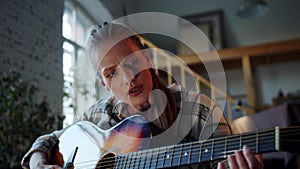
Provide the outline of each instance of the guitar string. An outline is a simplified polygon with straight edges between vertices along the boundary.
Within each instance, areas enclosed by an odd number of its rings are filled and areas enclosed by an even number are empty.
[[[132,156],[134,157],[130,157],[132,158],[136,158],[138,156]],[[151,154],[148,154],[148,156],[151,156]],[[141,160],[139,157],[137,160]],[[147,154],[146,156],[145,160],[147,158]],[[113,160],[114,163],[116,161],[114,160]],[[219,146],[215,146],[217,147],[221,147]],[[223,146],[220,146],[222,147],[223,149]],[[176,155],[176,154],[177,153],[173,154]],[[115,159],[115,157],[111,157],[114,158]],[[291,131],[286,131],[289,132]],[[129,157],[124,157],[127,158]],[[245,136],[244,138],[246,138]],[[230,148],[229,146],[228,148]],[[274,134],[274,133],[273,132],[273,134]],[[235,134],[235,136],[236,136],[236,135]],[[237,137],[237,139],[238,139],[238,138]],[[204,144],[203,143],[203,145],[204,145]],[[176,152],[176,149],[175,150]],[[152,154],[153,154],[153,153],[152,152]],[[108,160],[107,159],[107,161],[108,161]]]
[[[130,162],[132,163],[136,163],[136,160],[132,161],[134,162]],[[147,165],[147,163],[143,164],[145,163],[140,163],[143,165]],[[114,162],[113,164],[110,164],[109,168],[111,165],[114,166]],[[140,160],[142,159],[137,159]],[[149,166],[149,161],[148,164]],[[145,157],[144,159],[146,159]]]
[[[195,145],[194,145],[190,148],[194,148],[199,147],[199,144],[202,144],[202,146],[205,146],[209,145],[207,146],[211,145],[210,141],[204,140],[206,141],[202,141],[194,142],[184,143],[185,145],[192,144],[197,144]],[[225,140],[221,140],[221,138],[214,138],[215,140],[215,144],[219,144],[217,143],[222,142]],[[158,149],[166,149],[171,148],[177,145],[172,145],[170,146],[161,147]],[[232,139],[231,140],[231,141],[240,140],[239,135],[234,135],[238,138]],[[254,136],[247,136],[243,138],[249,138]],[[110,159],[115,159],[115,157],[108,157],[110,158],[106,158],[106,159],[112,158]],[[264,135],[260,135],[263,136],[267,134],[262,134]],[[141,153],[143,152],[141,151],[140,151]],[[273,134],[272,132],[271,134]],[[177,150],[176,148],[175,150]],[[134,157],[136,157],[135,155]],[[105,160],[107,161],[109,160]]]
[[[251,135],[247,135],[242,138],[244,139],[248,139],[254,136],[255,138],[257,133],[251,133],[249,133],[253,135]],[[143,155],[146,157],[143,159],[147,159],[148,156],[151,156],[156,153],[157,155],[157,152],[148,154],[143,154],[143,152],[141,152],[141,155]],[[202,143],[205,143],[201,146],[207,146],[211,145],[210,141],[202,141]],[[235,139],[230,140],[230,141],[239,140],[240,142],[240,135],[233,135],[230,137],[238,137]],[[222,141],[222,142],[225,141],[220,139],[224,139],[224,137],[222,138],[217,138],[213,139],[216,141],[213,143],[218,144],[218,142],[216,142],[218,139]],[[109,157],[114,159],[114,160],[108,162],[109,158],[104,162],[108,163],[115,162],[115,161],[115,157]],[[222,147],[223,150],[223,146],[220,145],[220,146],[217,145],[214,150],[215,151],[220,150],[220,148],[216,148],[218,147]],[[287,130],[282,132],[281,135],[285,133],[294,132],[292,131]],[[178,153],[177,153],[176,152],[173,156],[173,158],[174,158],[181,157],[176,155],[178,155]],[[176,148],[172,151],[181,150],[183,149],[180,147]],[[165,149],[170,148],[170,147],[172,148],[177,145],[172,145],[174,146],[166,146]],[[135,158],[137,160],[141,160],[141,158],[137,158],[137,156],[134,156],[130,158]],[[274,134],[274,129],[269,130],[273,133],[269,133],[271,134]],[[260,136],[267,135],[265,134],[261,134]],[[195,142],[193,144],[199,143],[200,142]],[[183,153],[179,152],[180,154],[181,155]],[[192,147],[190,148],[194,148],[196,147]],[[226,137],[229,138],[230,136]],[[187,144],[184,145],[187,146]],[[230,148],[229,145],[228,148]],[[230,146],[232,147],[231,144]],[[242,134],[244,134],[243,132]],[[254,135],[252,134],[256,134]],[[191,142],[190,144],[192,144]],[[163,150],[165,151],[167,150]],[[127,158],[126,156],[125,158]],[[83,161],[82,163],[84,163]]]
[[[161,158],[154,158],[153,160],[151,155],[145,155],[145,157],[144,158],[140,157],[134,157],[128,158],[132,160],[133,161],[128,162],[124,162],[120,164],[122,167],[123,165],[123,163],[128,167],[132,164],[130,163],[138,163],[135,165],[143,165],[145,164],[141,162],[140,161],[144,160],[142,159],[149,160],[144,163],[147,164],[151,161],[151,163],[155,163],[156,164],[163,161],[169,160],[170,164],[174,164],[174,159],[181,158],[182,158],[181,153],[179,154],[174,154],[174,155],[172,158],[171,156],[167,159],[164,158],[167,156],[165,156]],[[217,157],[221,157],[223,158],[226,156],[221,154],[225,154],[229,155],[234,153],[234,151],[230,152],[231,151],[225,151],[227,152],[222,151],[222,152],[217,153],[221,155],[217,156]],[[110,167],[115,165],[115,161],[112,161],[109,163],[101,165],[101,167]],[[189,157],[190,156],[196,155],[199,157],[203,156],[206,152],[200,151],[200,153],[190,153]],[[256,146],[256,144],[251,144],[252,145],[248,145],[251,149],[253,145]],[[211,153],[210,156],[207,158],[210,160]],[[159,154],[155,155],[158,157],[159,157]],[[269,141],[270,144],[273,141]],[[224,150],[224,147],[222,147],[222,150]],[[178,163],[181,161],[178,159]],[[213,157],[216,158],[216,156]]]
[[[146,154],[146,158],[143,159],[147,159],[147,155]],[[137,160],[141,160],[139,157]],[[134,161],[136,161],[135,159]],[[135,156],[135,158],[136,158],[136,157]],[[113,160],[113,162],[114,162],[114,161]]]
[[[141,158],[135,159],[132,160],[134,161],[129,162],[129,164],[124,163],[126,164],[125,167],[130,167],[132,163],[136,163],[136,166],[140,165],[144,166],[145,165],[151,165],[148,163],[152,163],[156,165],[157,164],[163,161],[166,162],[166,159],[162,160],[164,159],[157,159],[157,158],[154,160],[150,158],[147,159],[147,155],[146,158],[143,158],[149,161],[143,162],[145,163],[140,162]],[[115,164],[113,163],[109,163],[111,164],[101,165],[101,167],[106,167],[104,168],[115,166]],[[172,162],[170,158],[169,164],[172,165],[170,166],[175,165],[173,161]],[[230,153],[227,152],[228,155],[233,154],[233,151],[232,153],[228,152]],[[222,156],[217,156],[220,157],[224,158],[224,155],[220,155]],[[179,160],[177,164],[180,165],[180,161]],[[203,154],[206,152],[201,152],[201,154]],[[174,159],[176,159],[176,157],[171,158]],[[121,164],[120,164],[120,166],[125,166]],[[224,152],[222,153],[221,151],[221,154],[224,154]],[[199,154],[198,152],[197,155]],[[250,146],[251,148],[251,145]]]
[[[149,162],[146,162],[142,163],[138,162],[137,166],[141,164],[142,166],[147,165],[149,166],[150,165]],[[129,163],[137,163],[137,160],[141,160],[142,158],[138,158],[139,159],[135,159],[131,162]],[[149,160],[151,163],[155,160],[151,160],[151,158],[149,158]],[[125,167],[128,167],[132,164],[127,164],[129,165],[125,165]],[[146,159],[147,161],[147,156],[146,154],[146,158],[144,158],[142,159]],[[170,164],[173,164],[175,162],[170,162]],[[224,151],[223,153],[221,152],[220,154],[224,154]],[[253,144],[249,146],[250,148]],[[224,158],[223,156],[225,155],[220,156]],[[234,152],[230,153],[230,154],[234,154],[232,153]],[[156,160],[159,161],[159,160],[160,159]],[[111,165],[114,166],[114,164]],[[108,165],[107,165],[107,166],[111,167]],[[268,141],[271,142],[273,141]],[[164,161],[166,160],[161,160]],[[178,162],[180,162],[179,160]],[[179,163],[178,165],[180,165]]]

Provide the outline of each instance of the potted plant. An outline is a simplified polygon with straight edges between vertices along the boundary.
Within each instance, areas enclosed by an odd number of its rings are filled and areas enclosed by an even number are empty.
[[[20,168],[20,161],[24,155],[29,149],[35,139],[42,134],[51,132],[62,127],[63,116],[60,114],[52,112],[51,108],[46,100],[38,101],[35,97],[35,93],[37,92],[38,88],[33,85],[26,82],[22,81],[20,73],[13,71],[8,71],[10,72],[3,73],[0,78],[0,129],[0,168]]]

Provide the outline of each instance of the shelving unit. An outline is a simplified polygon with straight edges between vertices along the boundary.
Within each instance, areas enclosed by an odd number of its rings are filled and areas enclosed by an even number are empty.
[[[246,96],[249,107],[241,107],[244,115],[250,115],[256,113],[256,87],[254,84],[253,74],[252,71],[254,66],[263,65],[261,64],[277,63],[295,60],[300,60],[300,39],[292,39],[283,41],[257,45],[241,47],[218,50],[217,52],[225,70],[228,69],[242,69],[243,73],[245,86],[246,90]],[[202,84],[210,88],[211,92],[211,98],[215,100],[216,94],[223,96],[225,96],[226,100],[227,107],[228,119],[231,124],[232,120],[232,114],[231,105],[235,105],[237,101],[232,97],[228,95],[224,91],[220,90],[214,86],[207,80],[199,74],[204,73],[205,67],[197,55],[211,55],[211,52],[206,52],[198,54],[181,55],[179,56],[182,61],[189,66],[189,68],[177,63],[176,59],[169,55],[163,51],[159,50],[155,45],[145,39],[141,38],[142,42],[151,48],[157,49],[157,52],[160,52],[160,56],[164,56],[163,58],[161,57],[153,56],[154,64],[159,65],[158,67],[163,67],[167,69],[168,74],[172,75],[172,66],[180,67],[181,84],[185,87],[185,72],[191,73],[195,78],[198,82],[197,87],[201,93],[200,85]],[[217,60],[210,59],[212,60],[207,59],[208,62],[214,62]],[[171,83],[171,76],[168,76],[168,82]],[[189,69],[191,67],[192,71]]]
[[[225,69],[234,69],[239,68],[243,70],[244,80],[246,91],[246,96],[249,106],[254,108],[248,110],[247,114],[254,114],[256,111],[256,86],[254,85],[253,72],[252,74],[253,67],[263,64],[277,63],[295,60],[300,60],[300,39],[293,39],[289,40],[283,41],[251,46],[241,47],[219,50],[217,51]],[[199,58],[194,53],[189,55],[181,55],[180,58],[186,63],[196,72],[203,72],[203,64]],[[199,54],[202,55],[208,55],[210,52]],[[210,60],[210,62],[214,62],[216,60]]]

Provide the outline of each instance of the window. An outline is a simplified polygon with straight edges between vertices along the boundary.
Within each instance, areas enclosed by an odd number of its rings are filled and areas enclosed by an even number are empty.
[[[95,91],[93,70],[86,70],[92,68],[87,64],[90,64],[88,59],[83,56],[84,46],[86,42],[91,29],[95,24],[91,20],[76,4],[71,1],[65,1],[65,7],[63,17],[63,28],[62,32],[64,40],[63,47],[63,63],[64,85],[63,112],[65,117],[64,126],[72,124],[77,117],[77,112],[81,113],[82,112],[89,108],[90,104],[95,103]],[[89,77],[85,76],[82,72],[89,74]]]

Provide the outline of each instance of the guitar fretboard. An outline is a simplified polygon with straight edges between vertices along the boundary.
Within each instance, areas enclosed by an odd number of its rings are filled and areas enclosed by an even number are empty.
[[[124,155],[116,156],[116,164],[115,168],[125,169],[146,168],[163,168],[179,166],[190,164],[212,161],[213,160],[223,159],[227,156],[233,154],[237,150],[242,149],[243,146],[246,145],[255,153],[263,153],[275,151],[279,151],[279,128],[272,129],[263,131],[259,131],[230,136],[211,139],[204,141],[200,141],[168,146],[146,150],[131,153]]]

